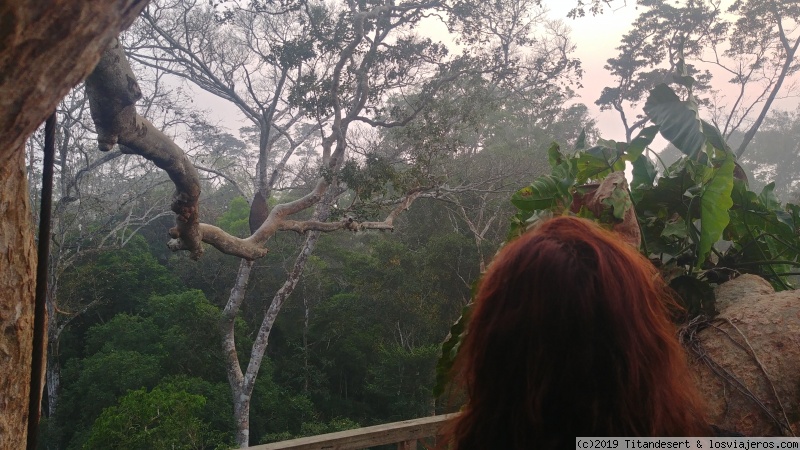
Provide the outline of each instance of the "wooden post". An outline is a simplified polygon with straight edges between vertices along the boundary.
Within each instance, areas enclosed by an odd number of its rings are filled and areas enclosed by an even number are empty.
[[[402,442],[399,442],[397,446],[398,450],[417,450],[417,441],[418,440],[415,439],[406,441]]]

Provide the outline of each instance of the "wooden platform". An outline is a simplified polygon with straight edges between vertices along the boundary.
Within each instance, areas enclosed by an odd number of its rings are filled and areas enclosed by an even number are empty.
[[[416,444],[418,440],[436,436],[444,423],[454,416],[454,414],[448,414],[385,424],[308,437],[250,447],[254,450],[357,450],[379,445],[398,443],[398,450],[416,450]]]

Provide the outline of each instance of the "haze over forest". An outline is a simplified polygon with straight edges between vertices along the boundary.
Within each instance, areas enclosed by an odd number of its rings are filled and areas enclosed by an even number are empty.
[[[471,288],[500,245],[519,227],[519,191],[540,178],[563,182],[551,143],[558,142],[563,156],[587,149],[622,149],[602,175],[627,167],[632,190],[638,188],[636,168],[646,168],[653,190],[657,174],[668,176],[696,163],[711,175],[723,165],[715,156],[732,155],[748,175],[749,189],[767,199],[773,213],[784,202],[800,202],[800,111],[797,107],[800,33],[800,4],[790,0],[591,1],[576,11],[573,2],[525,0],[416,2],[368,0],[363,1],[209,2],[202,0],[155,0],[107,53],[92,77],[69,93],[58,107],[52,240],[49,263],[47,384],[40,448],[221,448],[240,447],[448,412],[459,406],[432,396],[441,344],[471,298]],[[656,117],[652,91],[665,83],[700,131],[704,119],[728,145],[691,152],[652,138]],[[44,132],[40,129],[26,144],[31,203],[39,206]],[[600,172],[582,178],[586,158],[571,174],[571,183],[598,181]],[[648,160],[644,166],[631,165],[640,154]],[[648,149],[631,150],[649,136]],[[689,162],[668,168],[685,153]],[[135,111],[128,104],[141,91]],[[682,245],[693,238],[683,230]],[[446,45],[437,41],[446,29]]]

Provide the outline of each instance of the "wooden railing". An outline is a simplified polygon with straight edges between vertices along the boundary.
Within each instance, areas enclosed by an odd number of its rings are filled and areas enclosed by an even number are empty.
[[[250,450],[358,450],[378,445],[397,444],[398,450],[417,450],[417,442],[426,438],[435,438],[444,423],[455,415],[448,414],[379,425],[296,439],[251,447]]]

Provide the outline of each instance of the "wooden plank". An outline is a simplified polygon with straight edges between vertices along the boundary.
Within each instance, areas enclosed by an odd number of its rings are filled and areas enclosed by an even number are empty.
[[[412,441],[437,435],[442,425],[455,416],[455,414],[447,414],[403,421],[338,432],[249,447],[252,450],[358,450],[373,446]]]

